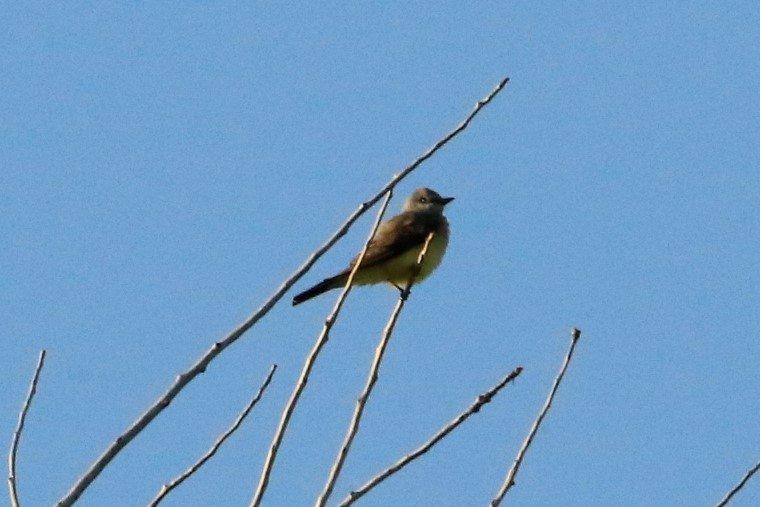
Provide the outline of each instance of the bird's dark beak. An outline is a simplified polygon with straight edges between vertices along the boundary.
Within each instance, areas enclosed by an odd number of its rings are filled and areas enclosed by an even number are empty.
[[[455,199],[454,197],[446,197],[440,199],[440,203],[444,206],[446,205]]]

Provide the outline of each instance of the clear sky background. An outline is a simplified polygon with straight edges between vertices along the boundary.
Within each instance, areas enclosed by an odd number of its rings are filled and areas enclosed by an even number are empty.
[[[506,75],[513,81],[467,130],[399,186],[390,213],[412,189],[425,185],[457,198],[448,210],[453,238],[441,268],[414,292],[400,320],[333,502],[423,441],[516,365],[526,368],[520,379],[437,448],[364,498],[361,506],[485,506],[497,490],[566,353],[573,325],[584,330],[576,357],[509,497],[510,506],[712,506],[760,457],[760,212],[760,12],[755,1],[636,2],[209,2],[4,2],[0,35],[0,341],[0,436],[8,445],[40,348],[49,354],[19,453],[19,489],[25,505],[52,505],[107,446],[216,340],[247,317],[359,204],[454,126]],[[275,361],[280,367],[269,392],[242,428],[202,471],[166,499],[166,506],[240,506],[250,501],[278,416],[337,293],[291,308],[289,294],[264,320],[213,363],[98,479],[79,502],[83,506],[140,506],[201,454],[234,419]],[[264,504],[274,506],[311,505],[327,476],[396,293],[383,286],[353,291],[292,421]],[[299,291],[340,269],[358,251],[375,214],[370,212],[295,288]],[[760,479],[753,480],[732,505],[760,505]]]

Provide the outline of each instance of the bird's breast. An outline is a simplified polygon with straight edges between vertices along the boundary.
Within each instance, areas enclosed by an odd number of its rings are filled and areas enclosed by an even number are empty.
[[[386,275],[388,281],[400,286],[405,286],[414,270],[423,245],[420,245],[409,250],[395,259],[387,263],[386,268]],[[445,253],[448,243],[448,234],[436,234],[430,242],[419,273],[416,279],[417,283],[428,277],[440,264]]]

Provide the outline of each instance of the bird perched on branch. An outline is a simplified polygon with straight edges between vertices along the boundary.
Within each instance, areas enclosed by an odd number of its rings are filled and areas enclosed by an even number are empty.
[[[409,281],[416,268],[418,257],[430,233],[434,233],[415,282],[423,281],[440,263],[447,247],[449,236],[448,222],[443,214],[444,207],[455,198],[443,197],[433,190],[423,187],[415,191],[405,202],[402,213],[390,219],[379,227],[353,280],[352,285],[364,285],[388,282],[401,290]],[[294,306],[330,290],[345,286],[349,276],[358,258],[353,259],[348,267],[336,275],[326,279],[292,298]]]

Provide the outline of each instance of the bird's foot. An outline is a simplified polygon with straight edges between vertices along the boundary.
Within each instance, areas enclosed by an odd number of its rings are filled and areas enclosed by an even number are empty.
[[[395,288],[399,290],[400,296],[401,299],[406,300],[408,300],[407,299],[411,293],[411,287],[406,288],[399,285],[395,283],[391,283]]]

